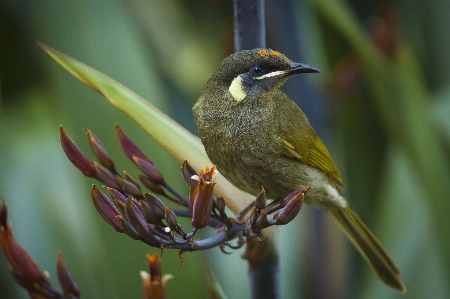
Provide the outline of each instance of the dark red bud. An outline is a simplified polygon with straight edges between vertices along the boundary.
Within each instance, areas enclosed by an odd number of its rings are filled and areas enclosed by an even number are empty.
[[[68,296],[69,294],[72,295],[76,296],[78,298],[80,295],[80,291],[77,284],[72,277],[72,276],[69,270],[65,264],[61,254],[59,253],[58,252],[57,263],[57,277],[63,291],[64,295]]]
[[[158,216],[152,211],[148,205],[144,200],[140,200],[141,209],[144,216],[148,223],[152,224],[157,225],[163,226],[162,218],[158,218]]]
[[[13,268],[21,274],[26,281],[37,281],[41,276],[41,272],[39,268],[30,257],[27,253],[17,242],[12,234],[11,225],[5,226],[0,226],[0,243],[4,253]]]
[[[123,194],[119,191],[115,189],[108,187],[107,188],[107,189],[110,193],[113,200],[113,202],[120,201],[118,202],[126,203],[127,199],[124,194]]]
[[[162,187],[161,185],[158,185],[151,181],[147,176],[140,174],[138,174],[138,176],[141,181],[144,185],[146,187],[151,191],[159,195],[166,195],[166,193]]]
[[[263,187],[261,191],[258,195],[255,200],[255,207],[259,210],[260,210],[264,209],[266,205],[265,190]]]
[[[136,156],[131,157],[135,163],[154,184],[158,185],[162,185],[165,183],[164,178],[163,176],[155,166],[151,163]]]
[[[312,187],[305,187],[307,188],[302,188],[295,191],[289,194],[283,199],[280,201],[279,206],[281,207],[285,207],[287,204],[289,202],[299,194],[297,193],[304,189],[307,189],[304,191],[305,193]]]
[[[121,190],[121,186],[115,174],[111,173],[109,170],[95,162],[94,163],[94,167],[97,179],[98,179],[102,182],[107,186],[118,190]]]
[[[114,163],[108,154],[102,143],[100,141],[93,133],[93,132],[88,129],[85,129],[86,134],[92,151],[102,165],[112,171],[115,171],[115,168]]]
[[[261,230],[267,227],[268,222],[267,213],[266,209],[263,209],[257,219],[255,223],[255,228],[259,230]]]
[[[212,196],[204,197],[205,194],[201,192],[200,188],[195,188],[196,191],[192,192],[192,198],[191,202],[192,202],[191,208],[192,216],[191,223],[195,228],[200,229],[206,227],[212,210],[212,206],[213,200]]]
[[[162,201],[160,199],[153,195],[149,193],[145,193],[144,196],[144,198],[147,203],[149,207],[159,219],[164,219],[165,211],[166,211],[166,207]]]
[[[132,183],[132,182],[125,180],[118,176],[117,177],[117,178],[122,187],[123,190],[129,194],[135,197],[142,197],[142,193],[139,186]]]
[[[114,201],[116,207],[120,215],[126,215],[125,208],[125,206],[126,202],[130,199],[126,199],[126,201],[124,202],[117,200]]]
[[[103,193],[94,185],[92,185],[91,192],[91,197],[93,201],[95,207],[99,213],[107,223],[113,227],[117,232],[123,232],[121,228],[120,222],[118,221],[117,217],[119,213],[107,196]]]
[[[259,215],[258,211],[256,207],[253,207],[252,211],[250,215],[250,222],[252,226],[255,226],[256,222],[257,219]]]
[[[132,227],[122,215],[119,215],[115,217],[120,221],[120,223],[122,231],[133,239],[137,240],[141,240],[141,238],[138,233],[135,229],[136,228]]]
[[[126,179],[127,180],[137,186],[139,186],[139,184],[127,171],[123,171],[124,175],[124,176]]]
[[[74,165],[86,176],[91,177],[95,177],[96,175],[94,167],[93,162],[87,159],[87,158],[81,151],[78,147],[69,137],[65,132],[65,131],[61,125],[60,130],[60,142],[65,153],[68,158],[72,163]]]
[[[128,221],[134,228],[142,238],[151,237],[153,233],[152,228],[148,225],[147,221],[142,213],[140,209],[140,204],[136,200],[132,198],[133,199],[129,199],[125,205],[125,209],[126,215]]]
[[[190,201],[192,216],[191,222],[194,227],[198,229],[204,228],[206,226],[211,213],[213,200],[213,191],[215,183],[214,181],[216,175],[215,166],[212,166],[210,170],[207,166],[204,171],[202,170],[200,171],[200,175],[196,178],[197,181],[195,186],[190,188]]]
[[[119,126],[116,126],[116,129],[119,141],[122,148],[126,156],[134,163],[133,156],[136,156],[143,160],[148,161],[146,162],[152,163],[152,161],[146,157],[143,153],[135,144],[123,131]]]
[[[288,223],[294,219],[298,214],[302,206],[304,200],[304,196],[306,192],[311,188],[307,187],[294,191],[285,198],[290,198],[290,199],[283,208],[283,209],[278,212],[273,218],[278,224],[283,225]]]
[[[168,207],[165,208],[165,213],[164,218],[167,222],[169,226],[172,230],[177,230],[177,222],[175,213]]]

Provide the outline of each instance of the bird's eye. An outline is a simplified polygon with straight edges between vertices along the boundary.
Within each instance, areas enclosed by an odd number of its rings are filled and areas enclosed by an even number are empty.
[[[252,74],[255,76],[260,76],[263,72],[263,70],[261,66],[257,65],[256,65],[252,67],[251,70]]]

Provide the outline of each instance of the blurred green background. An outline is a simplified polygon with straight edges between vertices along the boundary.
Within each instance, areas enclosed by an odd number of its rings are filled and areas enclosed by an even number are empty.
[[[267,46],[285,53],[289,58],[316,66],[322,70],[322,75],[305,75],[293,78],[283,88],[302,108],[326,143],[346,182],[345,192],[352,206],[378,237],[401,268],[408,293],[402,295],[384,286],[325,214],[306,206],[294,223],[279,229],[283,294],[285,298],[450,298],[450,218],[447,214],[450,209],[450,34],[450,2],[446,0],[384,1],[286,0],[266,2]],[[232,1],[182,0],[113,1],[1,0],[0,8],[0,198],[6,198],[16,238],[38,264],[49,272],[56,286],[56,252],[61,252],[85,298],[140,298],[140,270],[147,270],[145,254],[156,250],[115,232],[103,221],[91,204],[89,188],[94,181],[85,178],[69,163],[60,147],[58,133],[60,123],[88,156],[92,158],[83,128],[90,128],[101,140],[120,169],[127,169],[133,176],[139,172],[122,154],[115,135],[115,125],[120,125],[151,158],[173,186],[187,194],[176,163],[145,135],[141,129],[97,94],[67,73],[34,44],[35,39],[84,62],[129,87],[196,133],[191,109],[204,84],[222,58],[233,52]],[[181,266],[176,252],[163,251],[163,272],[175,275],[167,286],[168,298],[208,298],[203,259],[206,255],[229,298],[249,297],[246,263],[240,257],[242,250],[226,256],[216,248],[209,251],[183,254],[187,265]],[[8,273],[6,259],[0,256],[0,298],[26,298],[25,292],[17,287]]]

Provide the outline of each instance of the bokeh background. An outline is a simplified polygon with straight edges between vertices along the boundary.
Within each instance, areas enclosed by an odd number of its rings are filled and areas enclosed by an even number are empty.
[[[346,182],[345,192],[352,206],[379,238],[400,266],[408,292],[403,296],[383,285],[324,212],[305,206],[294,223],[279,229],[283,296],[287,298],[450,298],[450,199],[450,27],[450,2],[446,0],[385,1],[377,0],[357,1],[315,0],[267,1],[266,5],[267,46],[287,54],[291,59],[313,65],[323,70],[321,75],[304,75],[293,78],[283,88],[302,108],[327,145]],[[69,1],[49,0],[1,0],[0,8],[0,198],[6,199],[16,238],[40,266],[48,270],[56,286],[56,255],[60,250],[85,298],[140,298],[140,271],[147,268],[145,253],[157,251],[112,230],[96,212],[91,203],[89,192],[93,180],[86,179],[68,161],[60,147],[58,135],[60,123],[84,152],[92,157],[83,129],[88,127],[101,139],[118,166],[136,176],[138,171],[122,154],[115,135],[115,125],[120,125],[151,158],[173,186],[187,195],[176,163],[143,133],[141,129],[97,94],[67,73],[33,43],[38,40],[100,70],[141,95],[196,134],[191,109],[204,84],[222,58],[233,52],[233,21],[232,1],[180,0]],[[163,272],[175,275],[167,286],[168,298],[208,298],[203,257],[208,259],[229,298],[249,297],[246,262],[241,259],[242,250],[226,256],[216,248],[209,251],[183,254],[186,265],[182,266],[176,252],[163,251]],[[6,259],[0,255],[0,298],[26,298],[26,293],[15,285],[8,272]]]

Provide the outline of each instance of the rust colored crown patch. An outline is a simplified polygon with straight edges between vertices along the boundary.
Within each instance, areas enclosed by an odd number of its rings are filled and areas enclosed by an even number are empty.
[[[260,57],[269,58],[277,58],[281,60],[286,63],[287,67],[290,67],[291,61],[287,58],[281,53],[277,51],[274,51],[270,49],[263,49],[259,51],[258,54]]]

